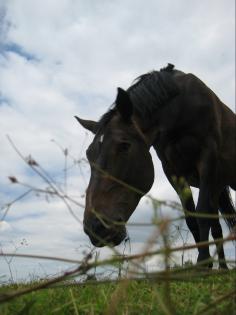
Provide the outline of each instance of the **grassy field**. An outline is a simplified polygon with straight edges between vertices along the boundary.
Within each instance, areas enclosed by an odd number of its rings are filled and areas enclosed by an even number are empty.
[[[125,280],[120,282],[106,283],[100,283],[88,282],[83,284],[57,287],[53,288],[45,289],[25,295],[4,303],[0,304],[0,315],[25,315],[30,314],[35,315],[40,314],[44,315],[49,314],[124,314],[129,315],[134,314],[141,315],[145,314],[162,315],[171,314],[188,315],[193,314],[236,315],[236,273],[231,271],[223,274],[212,273],[212,274],[194,278],[191,273],[183,275],[178,279],[168,281],[154,280]],[[22,289],[23,285],[19,286],[6,286],[0,288],[0,294]]]

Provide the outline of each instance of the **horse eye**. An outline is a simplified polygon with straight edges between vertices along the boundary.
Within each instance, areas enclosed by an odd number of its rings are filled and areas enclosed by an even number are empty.
[[[127,142],[121,142],[120,144],[119,142],[118,148],[118,152],[127,152],[129,149],[131,144]]]

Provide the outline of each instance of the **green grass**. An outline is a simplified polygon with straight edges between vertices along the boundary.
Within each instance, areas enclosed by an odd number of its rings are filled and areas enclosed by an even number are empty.
[[[0,315],[25,315],[30,314],[34,315],[61,314],[121,314],[128,315],[135,314],[140,315],[151,314],[155,315],[170,314],[189,315],[193,314],[232,315],[236,314],[236,272],[228,272],[223,275],[214,274],[207,276],[191,279],[191,274],[188,276],[188,280],[171,281],[169,289],[167,283],[163,281],[156,281],[140,280],[98,284],[92,284],[74,285],[40,290],[14,299],[14,300],[0,304]],[[0,288],[0,294],[22,289],[22,285],[17,287],[7,286]],[[228,298],[227,293],[234,291]]]

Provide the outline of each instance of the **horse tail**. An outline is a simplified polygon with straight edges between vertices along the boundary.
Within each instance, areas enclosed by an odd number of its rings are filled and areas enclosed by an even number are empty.
[[[226,186],[220,195],[219,201],[220,211],[222,215],[230,215],[230,217],[225,217],[224,219],[230,231],[236,234],[236,210],[233,203],[229,189],[229,186]]]

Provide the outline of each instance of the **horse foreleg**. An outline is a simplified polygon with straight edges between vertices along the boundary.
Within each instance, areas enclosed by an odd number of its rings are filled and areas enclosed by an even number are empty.
[[[181,203],[184,209],[185,209],[189,212],[185,214],[185,217],[186,223],[188,227],[194,238],[196,244],[200,241],[200,237],[199,228],[197,220],[195,216],[191,216],[191,212],[192,214],[196,214],[196,211],[194,201],[192,195],[192,193],[190,197],[190,195],[186,198],[183,199],[185,200],[181,200],[182,198],[180,197]],[[190,190],[190,187],[189,188]]]
[[[168,180],[178,195],[180,199],[182,206],[185,211],[185,217],[186,223],[190,231],[191,232],[196,243],[198,243],[200,240],[199,228],[197,220],[195,215],[196,213],[195,205],[190,187],[185,179],[175,176],[173,171],[171,171],[168,167],[163,165],[163,169]],[[195,214],[193,215],[195,216],[191,216],[191,213]]]

